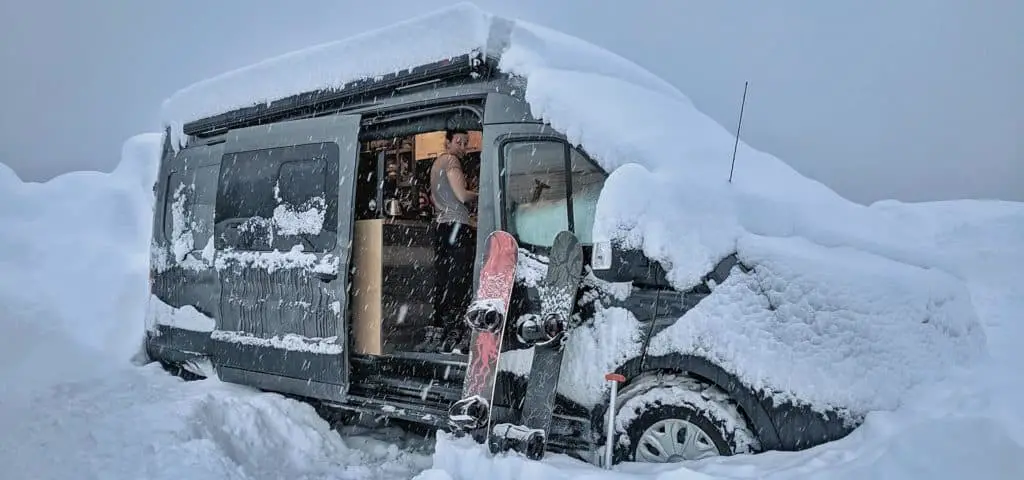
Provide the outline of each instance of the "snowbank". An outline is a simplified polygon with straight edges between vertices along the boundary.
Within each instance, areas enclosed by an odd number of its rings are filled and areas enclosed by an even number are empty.
[[[824,478],[835,479],[898,478],[922,478],[957,480],[965,478],[1016,479],[1024,472],[1024,447],[1014,443],[998,423],[984,416],[962,415],[920,420],[910,420],[881,415],[870,417],[863,427],[842,440],[801,452],[774,452],[753,456],[716,457],[686,464],[618,464],[611,470],[604,470],[563,455],[550,455],[540,462],[530,461],[515,453],[506,453],[491,457],[477,444],[468,439],[458,439],[439,433],[433,459],[433,467],[417,476],[417,480],[444,479],[458,480],[532,478],[548,480],[578,479],[687,480],[763,478],[782,479]]]
[[[123,146],[121,162],[112,173],[72,172],[43,183],[22,183],[6,166],[0,165],[0,250],[8,253],[0,257],[0,290],[8,300],[47,306],[46,321],[59,324],[44,326],[72,339],[78,344],[125,360],[139,349],[144,326],[140,320],[145,310],[148,291],[149,242],[152,218],[152,186],[155,179],[162,139],[161,134],[143,134],[130,138]]]
[[[81,478],[125,479],[229,479],[238,480],[296,478],[386,479],[409,478],[430,465],[430,458],[412,437],[395,431],[372,432],[373,437],[357,431],[336,432],[307,404],[280,396],[211,380],[185,383],[163,372],[156,363],[140,367],[103,368],[103,376],[70,375],[47,386],[19,392],[20,398],[4,394],[0,425],[5,433],[0,439],[0,460],[10,478],[54,479]]]
[[[857,412],[898,406],[900,393],[918,383],[939,378],[942,372],[978,356],[984,342],[967,290],[955,279],[957,263],[937,252],[928,236],[878,207],[871,208],[849,202],[820,183],[804,177],[782,161],[739,142],[733,182],[729,181],[734,135],[695,108],[684,94],[631,62],[572,36],[526,22],[493,16],[469,4],[460,4],[395,26],[269,60],[195,84],[173,95],[163,105],[163,117],[180,143],[183,123],[227,110],[279,99],[302,91],[336,87],[357,78],[385,74],[479,49],[500,58],[499,68],[526,80],[525,97],[534,113],[579,144],[611,174],[598,201],[593,236],[637,248],[666,266],[669,280],[680,289],[692,288],[721,258],[736,251],[756,269],[751,276],[738,276],[654,343],[657,351],[701,354],[725,363],[747,383],[788,398],[802,395],[822,407],[843,405]],[[604,387],[599,376],[566,389],[571,398],[598,399]],[[608,352],[611,359],[637,347],[633,342],[618,342],[623,351]]]

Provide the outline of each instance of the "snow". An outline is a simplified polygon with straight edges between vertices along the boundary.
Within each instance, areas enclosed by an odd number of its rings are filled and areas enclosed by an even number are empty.
[[[229,110],[288,97],[296,93],[323,88],[339,87],[349,82],[368,77],[375,77],[410,69],[427,61],[438,61],[486,48],[488,37],[488,16],[470,5],[459,4],[448,9],[403,21],[387,28],[368,32],[346,39],[319,45],[232,71],[197,83],[177,92],[164,102],[162,110],[163,119],[172,127],[172,144],[175,148],[186,145],[180,131],[185,123]]]
[[[314,197],[309,207],[303,210],[299,210],[287,204],[279,204],[275,209],[273,215],[273,221],[282,235],[319,234],[324,224],[326,202],[323,197]]]
[[[759,389],[777,392],[776,398],[799,403],[845,407],[858,415],[874,410],[897,408],[904,393],[917,383],[940,378],[941,374],[982,354],[984,337],[964,286],[953,278],[845,247],[826,248],[804,240],[749,236],[740,245],[741,260],[757,266],[749,275],[736,268],[728,279],[679,321],[650,339],[649,354],[660,355],[681,351],[705,356]]]
[[[23,183],[6,167],[0,169],[0,251],[0,292],[16,292],[16,299],[28,298],[31,305],[46,305],[45,329],[67,333],[80,343],[116,358],[128,358],[137,352],[145,326],[142,321],[148,300],[148,262],[153,213],[152,189],[161,143],[160,134],[144,134],[129,139],[123,146],[121,164],[111,173],[84,171],[67,173],[44,183]],[[138,322],[116,323],[111,319],[136,318]]]
[[[467,310],[475,310],[501,312],[505,310],[504,299],[500,298],[481,298],[473,301]]]
[[[297,207],[285,201],[280,195],[280,180],[274,186],[274,199],[278,203],[273,212],[272,222],[277,232],[283,235],[319,234],[323,227],[326,214],[327,200],[322,196],[315,196],[309,199],[301,206]]]
[[[235,266],[265,269],[269,274],[282,269],[302,268],[318,273],[336,273],[340,265],[340,259],[332,254],[322,255],[311,253],[305,253],[302,245],[296,244],[287,253],[276,250],[267,252],[227,250],[222,251],[217,254],[215,264],[217,269],[221,270]]]
[[[164,302],[158,297],[150,294],[146,317],[147,329],[154,330],[156,325],[162,325],[200,332],[212,332],[216,326],[216,320],[200,312],[193,305],[185,305],[179,308],[172,307]]]
[[[562,369],[558,391],[568,398],[585,406],[593,406],[606,398],[605,374],[613,371],[641,353],[643,341],[641,325],[628,310],[618,307],[598,309],[593,321],[568,331],[565,338]],[[503,352],[500,359],[500,370],[520,376],[528,376],[532,363],[534,347]]]
[[[147,318],[153,194],[161,134],[143,134],[126,141],[120,165],[111,173],[73,172],[44,183],[25,183],[0,163],[0,396],[0,464],[16,478],[452,478],[636,478],[1024,478],[1024,379],[1018,373],[1024,363],[1024,295],[1024,204],[989,201],[854,205],[772,157],[740,144],[734,182],[727,181],[733,136],[701,113],[683,95],[624,60],[563,35],[521,21],[496,29],[499,20],[463,4],[398,27],[412,32],[413,44],[382,31],[243,69],[179,92],[163,106],[165,119],[172,127],[208,114],[370,74],[380,74],[498,42],[491,31],[510,33],[501,67],[527,78],[526,96],[535,112],[580,143],[605,167],[614,170],[597,205],[595,235],[637,246],[664,264],[677,288],[692,286],[724,255],[736,251],[754,270],[738,271],[676,326],[655,338],[664,350],[692,350],[733,364],[745,380],[822,405],[840,402],[865,411],[863,425],[843,439],[803,451],[708,459],[683,465],[621,465],[609,472],[559,454],[534,463],[512,453],[490,457],[485,446],[439,433],[432,452],[403,435],[344,430],[336,434],[307,404],[211,379],[184,384],[153,365],[135,365]],[[611,306],[567,337],[567,358],[581,358],[561,373],[567,393],[585,404],[603,398],[603,375],[640,350],[640,324],[626,311]],[[230,252],[223,257],[279,267],[330,268],[315,255],[293,250],[249,257]],[[502,356],[515,372],[528,372],[529,351]]]
[[[259,337],[240,332],[218,330],[211,333],[211,338],[215,340],[250,345],[264,346],[293,351],[298,351],[325,354],[339,354],[344,352],[343,345],[337,343],[337,337],[315,338],[305,337],[294,334],[289,334],[267,338]]]
[[[528,287],[536,287],[543,278],[546,273],[547,267],[547,258],[533,253],[523,248],[519,248],[517,258],[516,281],[523,284]]]
[[[708,402],[704,399],[710,397],[716,400],[728,398],[726,394],[717,389],[709,393],[705,386],[691,380],[686,380],[682,384],[651,389],[641,394],[632,397],[623,402],[614,420],[615,431],[625,434],[630,425],[653,405],[666,405],[683,406],[698,411],[702,411],[719,424],[718,428],[722,429],[738,452],[746,453],[756,451],[759,447],[759,442],[747,428],[741,428],[740,422],[742,418],[735,406],[730,405],[723,401]],[[622,445],[630,445],[630,439],[623,434],[618,443]]]

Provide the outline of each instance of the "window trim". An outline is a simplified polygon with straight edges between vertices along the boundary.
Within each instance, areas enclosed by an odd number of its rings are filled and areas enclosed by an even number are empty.
[[[566,195],[567,223],[569,230],[575,234],[575,226],[572,181],[572,152],[576,151],[589,164],[603,175],[605,179],[609,176],[608,172],[590,157],[581,146],[573,146],[569,141],[562,137],[548,134],[512,134],[500,139],[497,143],[498,164],[497,172],[498,176],[500,216],[497,223],[502,230],[509,231],[509,215],[507,197],[507,174],[506,145],[513,143],[542,142],[559,143],[563,145],[564,170],[566,177]],[[518,232],[510,232],[519,239]],[[530,245],[537,248],[548,248],[538,246]]]

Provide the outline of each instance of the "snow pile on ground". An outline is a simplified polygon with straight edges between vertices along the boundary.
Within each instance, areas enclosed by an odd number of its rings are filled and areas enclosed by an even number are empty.
[[[142,367],[108,368],[90,375],[81,374],[51,383],[22,384],[19,395],[3,394],[0,426],[6,432],[0,440],[0,459],[11,478],[54,479],[80,478],[85,479],[273,479],[280,478],[327,479],[378,479],[409,478],[430,465],[429,444],[418,444],[400,432],[375,432],[380,439],[362,435],[340,436],[308,405],[294,400],[212,380],[185,383],[161,370],[155,363]],[[8,386],[8,370],[1,377]]]
[[[23,183],[5,165],[0,167],[0,251],[6,252],[0,259],[0,290],[30,300],[32,304],[45,305],[51,312],[46,321],[60,323],[40,328],[51,328],[74,336],[76,341],[119,358],[129,358],[140,346],[143,324],[123,322],[125,318],[137,318],[144,312],[148,289],[148,251],[152,217],[152,190],[162,138],[160,134],[144,134],[132,138],[124,144],[121,163],[112,173],[72,172],[43,183]]]

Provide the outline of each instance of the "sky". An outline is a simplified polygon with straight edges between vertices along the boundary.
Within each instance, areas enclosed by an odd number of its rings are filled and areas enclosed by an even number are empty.
[[[920,201],[965,198],[995,198],[1024,201],[1024,28],[1024,3],[1008,0],[775,0],[771,2],[664,0],[476,0],[477,5],[498,14],[522,18],[572,34],[620,54],[676,85],[703,111],[732,132],[735,128],[745,80],[750,84],[741,137],[753,147],[770,153],[855,202],[868,203],[881,199]],[[120,0],[0,0],[0,160],[26,181],[42,181],[71,170],[112,170],[119,160],[121,143],[133,134],[160,130],[159,107],[164,98],[193,82],[288,51],[374,29],[454,3],[450,0],[295,0],[284,2],[241,0],[155,2]]]

